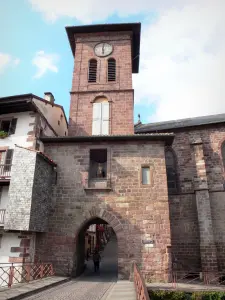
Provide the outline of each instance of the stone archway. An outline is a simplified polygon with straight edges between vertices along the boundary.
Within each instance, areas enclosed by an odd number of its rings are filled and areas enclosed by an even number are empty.
[[[113,213],[108,211],[104,209],[98,209],[94,207],[86,213],[84,221],[81,224],[76,231],[75,241],[76,245],[75,255],[74,257],[73,276],[79,276],[84,270],[85,253],[84,248],[84,240],[85,232],[90,225],[96,222],[108,224],[111,226],[115,234],[117,239],[117,243],[118,253],[122,253],[119,251],[124,243],[123,241],[124,237],[123,231],[123,227],[119,220]],[[118,254],[118,262],[117,264],[119,269],[119,262],[120,258]]]

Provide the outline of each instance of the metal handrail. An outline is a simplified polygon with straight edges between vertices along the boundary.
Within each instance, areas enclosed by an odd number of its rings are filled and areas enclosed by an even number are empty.
[[[145,281],[136,263],[134,263],[134,281],[136,292],[137,300],[150,300],[150,299],[147,288],[145,282]]]
[[[0,287],[7,287],[11,288],[13,286],[12,285],[31,281],[48,277],[54,275],[54,272],[52,263],[47,263],[41,262],[43,263],[23,263],[25,264],[17,263],[0,263]]]

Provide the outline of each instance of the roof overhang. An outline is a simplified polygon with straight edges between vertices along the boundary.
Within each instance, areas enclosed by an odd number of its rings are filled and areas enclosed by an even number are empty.
[[[75,42],[75,35],[78,34],[87,33],[114,32],[131,31],[132,33],[132,72],[134,73],[138,73],[139,71],[139,63],[140,43],[141,23],[118,23],[116,24],[102,24],[94,25],[76,26],[66,27],[66,30],[70,44],[73,55],[75,56],[75,49],[76,45]]]
[[[32,98],[31,94],[27,94],[27,95],[16,96],[0,98],[0,114],[16,113],[19,112],[31,111],[35,110],[35,108],[32,102]]]
[[[91,143],[98,142],[96,143],[103,142],[121,142],[144,141],[142,142],[149,141],[164,141],[165,145],[169,146],[173,144],[174,134],[172,133],[168,133],[170,134],[165,133],[161,134],[160,133],[158,134],[147,134],[125,135],[119,135],[115,136],[111,135],[106,136],[79,136],[69,137],[71,136],[63,137],[43,137],[42,136],[41,141],[47,144],[51,143],[84,143],[88,142]]]

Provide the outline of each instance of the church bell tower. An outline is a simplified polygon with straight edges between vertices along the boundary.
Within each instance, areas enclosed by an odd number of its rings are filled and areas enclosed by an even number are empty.
[[[126,24],[115,24],[95,25],[67,27],[66,29],[70,44],[74,57],[74,68],[72,84],[70,109],[69,136],[106,135],[126,135],[134,133],[133,114],[134,91],[132,87],[132,73],[138,73],[139,67],[140,33],[141,27],[141,23],[130,23]]]

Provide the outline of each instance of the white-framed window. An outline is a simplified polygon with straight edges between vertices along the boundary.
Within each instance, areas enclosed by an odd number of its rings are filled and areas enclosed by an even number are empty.
[[[141,174],[142,184],[145,185],[149,185],[151,184],[150,171],[150,167],[148,166],[142,166],[141,171],[142,173]]]
[[[106,98],[102,98],[93,103],[93,114],[92,131],[92,135],[108,135],[109,133],[109,103]]]

